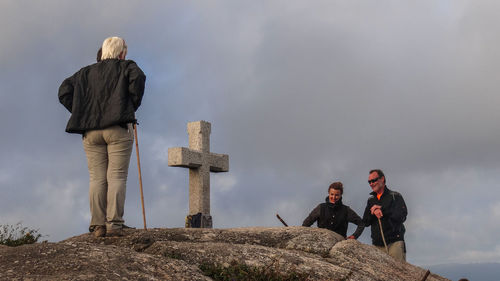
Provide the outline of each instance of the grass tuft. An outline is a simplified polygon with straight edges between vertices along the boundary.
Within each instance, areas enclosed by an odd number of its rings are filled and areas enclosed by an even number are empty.
[[[200,268],[206,276],[210,277],[218,281],[301,281],[308,280],[309,275],[304,273],[290,272],[283,273],[279,268],[279,264],[275,263],[270,267],[265,268],[261,268],[249,266],[232,261],[230,265],[227,267],[215,264],[202,264]]]
[[[42,236],[42,235],[38,233],[38,230],[26,228],[20,222],[15,225],[0,225],[0,244],[13,247],[28,244],[32,244],[37,242]]]

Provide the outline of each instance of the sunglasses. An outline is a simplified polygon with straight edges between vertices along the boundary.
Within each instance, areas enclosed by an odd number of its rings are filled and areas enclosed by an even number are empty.
[[[368,180],[368,183],[371,184],[376,182],[381,178],[379,177],[376,178],[371,180]]]

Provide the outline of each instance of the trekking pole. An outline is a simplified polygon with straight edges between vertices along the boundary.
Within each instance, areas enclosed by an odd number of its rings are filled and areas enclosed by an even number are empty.
[[[144,225],[144,229],[147,230],[146,223],[145,209],[144,202],[143,190],[142,179],[140,163],[139,151],[138,142],[137,127],[135,122],[133,125],[135,141],[136,145],[137,164],[138,168],[139,181],[140,185],[140,190],[142,209],[143,219]]]
[[[421,281],[426,281],[426,280],[430,273],[430,270],[427,270]]]
[[[389,254],[389,252],[386,242],[382,226],[380,218],[378,218],[378,221],[380,229],[381,234],[383,241],[387,254]]]
[[[276,214],[276,216],[282,223],[285,227],[289,227],[288,226],[284,220],[278,215],[280,214]]]

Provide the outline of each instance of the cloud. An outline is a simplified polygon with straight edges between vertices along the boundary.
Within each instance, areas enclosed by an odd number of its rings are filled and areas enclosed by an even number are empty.
[[[15,207],[2,210],[2,214],[1,218],[2,224],[15,224],[19,222],[28,227],[39,230],[39,233],[43,235],[42,240],[46,239],[51,241],[58,240],[72,236],[77,235],[82,232],[88,227],[86,222],[90,220],[90,216],[88,212],[88,184],[77,180],[59,183],[55,182],[42,182],[36,186],[31,190],[32,194],[17,199],[15,203],[23,208]],[[29,202],[29,204],[23,203],[24,202]]]
[[[497,220],[500,219],[500,201],[498,202],[496,202],[491,208],[491,213],[493,216],[492,215],[493,220]]]
[[[80,136],[63,133],[69,114],[57,101],[57,90],[62,80],[95,59],[95,53],[102,40],[111,35],[124,36],[129,46],[129,56],[141,66],[147,75],[147,87],[142,106],[138,111],[141,164],[148,227],[183,226],[188,207],[188,174],[186,170],[166,166],[168,147],[187,146],[186,124],[191,121],[206,120],[212,122],[211,151],[230,155],[230,172],[212,175],[212,212],[215,227],[282,225],[274,216],[277,212],[291,225],[300,225],[305,217],[326,195],[326,189],[332,181],[343,181],[345,188],[344,201],[361,215],[370,189],[366,182],[369,169],[382,168],[387,175],[389,186],[402,193],[409,208],[407,240],[409,261],[422,264],[452,262],[497,261],[498,206],[498,182],[500,134],[497,123],[500,118],[497,73],[499,41],[496,34],[498,4],[493,1],[441,1],[398,2],[384,1],[375,3],[318,1],[310,3],[284,1],[239,3],[227,1],[200,3],[145,1],[123,5],[121,1],[68,3],[61,1],[47,1],[27,6],[14,0],[0,3],[0,34],[3,44],[0,54],[0,117],[3,121],[0,169],[1,223],[23,221],[41,229],[52,240],[59,240],[85,231],[88,223],[88,174]],[[142,226],[142,219],[136,162],[134,154],[130,165],[125,214],[126,224]],[[360,240],[370,244],[370,230],[366,229]]]
[[[211,177],[213,182],[212,186],[217,187],[217,190],[214,192],[227,192],[234,189],[237,185],[238,181],[237,180],[234,176],[229,175],[219,176],[215,175]]]

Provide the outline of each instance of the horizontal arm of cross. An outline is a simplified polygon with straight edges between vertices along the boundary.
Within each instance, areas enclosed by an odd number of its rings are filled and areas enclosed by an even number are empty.
[[[203,163],[202,155],[200,152],[194,151],[188,148],[182,147],[177,147],[173,148],[168,148],[168,166],[178,167],[195,168],[200,167]]]
[[[210,169],[211,172],[228,172],[229,170],[229,156],[226,154],[222,154],[210,153],[208,157],[209,157],[209,161]]]
[[[203,165],[208,165],[211,172],[227,172],[229,169],[229,157],[227,154],[207,153],[202,152],[183,147],[177,147],[173,148],[168,148],[168,165],[174,167],[197,168],[201,167]]]

